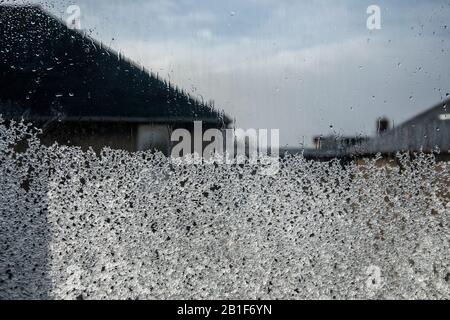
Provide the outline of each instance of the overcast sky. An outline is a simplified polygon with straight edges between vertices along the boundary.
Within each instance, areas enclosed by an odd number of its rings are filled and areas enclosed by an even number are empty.
[[[308,145],[315,134],[374,134],[376,117],[384,115],[399,123],[443,100],[450,91],[450,0],[393,0],[389,1],[341,0],[117,0],[90,0],[64,1],[34,1],[63,19],[67,17],[65,10],[71,3],[80,6],[82,27],[94,37],[199,97],[215,100],[216,106],[223,109],[237,121],[236,126],[244,128],[279,128],[282,145],[297,146],[304,141]],[[381,30],[369,31],[366,26],[367,7],[374,4],[381,8]]]

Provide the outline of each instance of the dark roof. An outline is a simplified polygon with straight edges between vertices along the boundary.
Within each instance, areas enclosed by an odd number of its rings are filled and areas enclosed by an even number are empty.
[[[43,119],[78,120],[150,122],[187,122],[198,120],[218,124],[229,124],[230,120],[221,112],[193,98],[150,73],[82,33],[68,28],[63,22],[36,6],[15,6],[1,5],[0,11],[0,114],[7,118]]]

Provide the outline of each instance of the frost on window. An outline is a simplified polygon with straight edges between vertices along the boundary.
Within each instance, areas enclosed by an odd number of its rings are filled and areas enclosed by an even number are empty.
[[[337,160],[329,162],[308,161],[302,156],[288,156],[282,160],[279,172],[274,176],[255,174],[254,166],[244,164],[235,166],[176,164],[161,154],[149,152],[133,153],[105,149],[99,154],[74,147],[43,146],[32,129],[20,123],[7,127],[3,121],[0,126],[0,180],[1,217],[0,298],[127,299],[226,298],[449,298],[449,204],[449,162],[436,163],[434,155],[418,154],[411,156],[399,153],[392,162],[378,158],[344,163]]]
[[[62,1],[0,1],[0,299],[450,299],[450,115],[448,110],[450,73],[447,19],[450,6],[433,4],[403,5],[361,7],[350,0],[337,9],[331,0],[327,10],[311,1],[298,2],[291,11],[279,1],[265,1],[256,6],[228,1],[233,8],[211,5],[199,0],[194,9],[191,1],[139,1],[135,7],[124,1],[78,1],[76,5]],[[397,11],[413,26],[393,23]]]

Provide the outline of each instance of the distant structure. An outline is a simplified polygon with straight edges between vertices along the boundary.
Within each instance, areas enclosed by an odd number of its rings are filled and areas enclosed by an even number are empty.
[[[131,151],[156,149],[168,154],[171,148],[170,135],[172,131],[178,128],[193,130],[193,121],[203,121],[204,130],[211,128],[226,128],[232,122],[226,115],[203,103],[123,57],[90,37],[69,28],[63,22],[36,6],[22,6],[0,5],[0,113],[5,121],[22,119],[44,129],[42,141],[49,144],[56,142],[62,144],[80,146],[84,148],[93,147],[95,151],[107,146]]]
[[[381,131],[378,136],[369,140],[362,145],[362,149],[358,150],[351,148],[347,151],[350,153],[358,153],[369,154],[380,153],[384,154],[395,153],[399,151],[407,151],[418,152],[422,151],[428,153],[439,150],[442,153],[449,153],[450,149],[450,99],[447,99],[428,110],[418,115],[393,129]]]
[[[390,130],[390,123],[388,118],[386,117],[382,117],[378,119],[377,123],[377,127],[376,129],[377,135],[380,135]]]
[[[350,148],[354,148],[359,151],[360,147],[370,138],[363,136],[351,136],[329,135],[327,136],[317,136],[313,138],[314,148],[295,148],[289,147],[280,149],[280,154],[282,157],[288,154],[301,154],[308,159],[325,161],[337,158],[347,157],[348,152],[346,151]]]
[[[346,159],[370,156],[381,154],[385,156],[389,156],[399,152],[423,152],[428,153],[435,152],[439,156],[436,158],[445,160],[450,159],[450,99],[448,99],[394,128],[390,128],[390,121],[385,117],[379,118],[376,123],[377,136],[373,137],[356,136],[352,137],[338,136],[333,135],[325,136],[318,136],[313,139],[314,145],[314,149],[292,149],[292,148],[281,150],[280,155],[302,153],[307,159],[320,160],[328,160],[336,158]]]

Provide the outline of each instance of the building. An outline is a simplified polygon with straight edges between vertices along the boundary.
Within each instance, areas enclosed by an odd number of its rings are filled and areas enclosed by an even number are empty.
[[[36,6],[19,6],[1,5],[0,11],[0,112],[4,120],[23,120],[30,122],[43,129],[42,141],[47,144],[55,142],[62,144],[80,146],[84,148],[93,147],[96,151],[106,146],[133,151],[157,148],[167,154],[171,149],[170,133],[177,128],[193,129],[193,121],[202,121],[205,130],[209,128],[227,128],[231,122],[225,114],[214,109],[212,105],[201,102],[117,53],[79,31],[69,29],[63,22]]]
[[[442,154],[448,154],[450,150],[450,98],[439,103],[433,107],[421,113],[397,127],[379,133],[379,135],[369,140],[363,144],[361,150],[356,151],[353,147],[347,151],[350,153],[376,154],[374,153],[389,154],[405,151],[419,152],[422,151],[428,153],[439,150]]]

